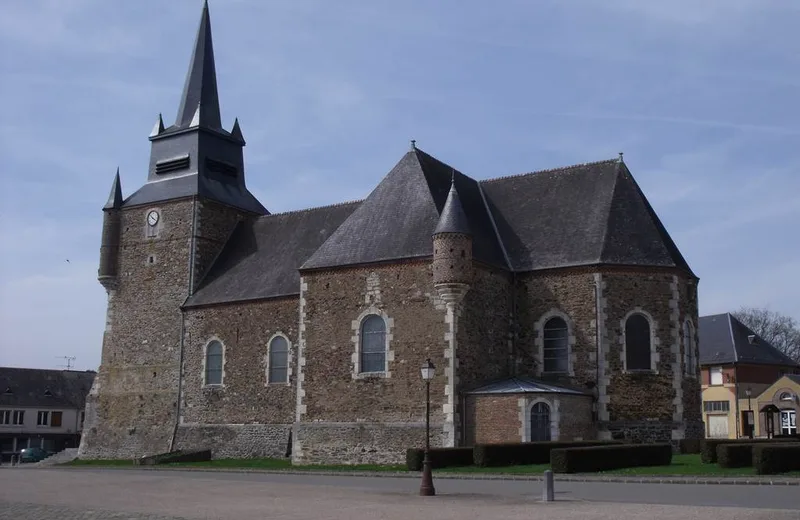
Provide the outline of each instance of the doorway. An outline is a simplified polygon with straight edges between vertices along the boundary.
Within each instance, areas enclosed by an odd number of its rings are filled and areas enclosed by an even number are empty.
[[[530,442],[551,441],[551,429],[550,408],[545,402],[538,402],[531,407],[530,418]]]

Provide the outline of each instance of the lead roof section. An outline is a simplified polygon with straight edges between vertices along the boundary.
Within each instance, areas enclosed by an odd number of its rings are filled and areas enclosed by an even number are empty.
[[[529,393],[538,393],[580,395],[592,395],[588,392],[560,385],[556,385],[532,378],[526,377],[513,377],[493,382],[468,392],[468,394],[506,394]]]
[[[299,267],[341,224],[359,206],[360,202],[352,202],[342,204],[299,211],[265,216],[239,223],[195,293],[187,299],[184,308],[231,302],[265,299],[299,294],[300,282]]]
[[[0,367],[0,406],[8,407],[13,406],[25,407],[60,408],[84,409],[86,398],[92,386],[96,373],[92,371],[52,370],[5,367]]]
[[[508,268],[477,182],[419,149],[415,148],[407,153],[369,195],[360,206],[303,265],[302,270],[373,263],[431,256],[433,251],[431,236],[436,228],[449,193],[452,179],[458,192],[469,227],[473,235],[473,257],[479,262],[503,268]]]
[[[800,365],[773,346],[729,313],[705,316],[699,318],[699,360],[701,365],[744,364],[761,364],[800,367]],[[755,336],[756,342],[750,343],[749,336]]]

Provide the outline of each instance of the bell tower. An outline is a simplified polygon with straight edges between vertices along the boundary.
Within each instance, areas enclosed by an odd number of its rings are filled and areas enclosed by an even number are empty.
[[[149,136],[151,151],[146,183],[124,200],[118,174],[105,207],[98,278],[108,293],[108,308],[100,368],[87,400],[86,419],[79,455],[83,458],[131,458],[171,451],[181,414],[182,359],[187,343],[182,305],[195,289],[237,222],[269,213],[245,186],[243,151],[245,141],[237,119],[229,131],[222,128],[208,3],[204,5],[175,123],[166,127],[160,114]]]

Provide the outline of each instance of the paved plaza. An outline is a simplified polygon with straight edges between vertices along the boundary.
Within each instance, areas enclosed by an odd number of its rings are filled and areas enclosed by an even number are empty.
[[[450,519],[481,518],[571,520],[681,519],[770,520],[800,520],[800,489],[796,486],[766,486],[557,482],[555,503],[541,503],[541,482],[524,481],[436,479],[438,497],[417,497],[419,481],[410,478],[360,477],[218,472],[103,469],[41,469],[7,468],[0,470],[0,519],[29,520],[80,520],[123,519],[129,520],[220,519],[240,520],[257,519]]]

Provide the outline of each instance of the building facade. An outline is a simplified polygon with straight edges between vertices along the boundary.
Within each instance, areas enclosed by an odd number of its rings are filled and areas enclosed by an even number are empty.
[[[125,198],[117,174],[105,208],[99,277],[109,296],[101,366],[87,405],[87,426],[79,456],[87,459],[139,456],[185,448],[211,448],[215,457],[291,456],[295,463],[378,463],[402,461],[405,449],[424,443],[425,395],[419,368],[427,358],[438,368],[431,385],[433,445],[456,446],[491,438],[522,441],[549,433],[550,438],[625,438],[638,441],[675,441],[702,436],[697,339],[697,278],[690,269],[620,157],[587,164],[479,181],[425,153],[414,144],[363,200],[272,215],[246,188],[243,153],[245,142],[238,120],[228,132],[221,126],[209,13],[205,6],[176,122],[167,128],[160,115],[150,136],[152,149],[147,183]],[[506,408],[485,405],[491,391],[518,380],[526,383]],[[503,436],[484,433],[501,409],[508,425]]]
[[[66,448],[78,448],[84,421],[86,399],[95,376],[94,371],[49,370],[0,367],[0,444],[0,455],[3,461],[8,461],[22,449],[36,447],[52,452],[58,452]]]
[[[782,377],[788,374],[800,374],[800,365],[779,351],[729,313],[700,317],[700,360],[702,380],[703,417],[706,427],[706,438],[735,438],[761,435],[762,428],[758,424],[758,410],[750,405],[763,399],[762,395]],[[771,402],[773,395],[765,399]]]

